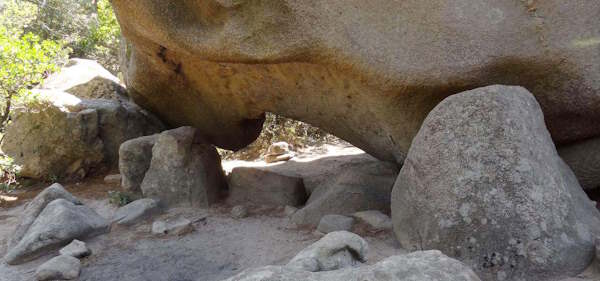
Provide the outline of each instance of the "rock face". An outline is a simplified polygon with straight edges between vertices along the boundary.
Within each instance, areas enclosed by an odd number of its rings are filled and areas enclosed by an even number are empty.
[[[8,252],[5,257],[6,264],[19,264],[33,259],[44,254],[48,251],[59,248],[69,243],[74,239],[84,239],[108,232],[109,230],[109,225],[108,221],[101,217],[88,207],[81,205],[77,205],[64,199],[56,199],[47,205],[31,225],[21,240],[12,248]]]
[[[71,256],[61,255],[51,259],[45,263],[40,266],[36,271],[36,279],[40,281],[51,280],[71,280],[75,279],[79,276],[81,268],[80,260]]]
[[[291,267],[271,266],[247,270],[226,280],[229,281],[268,281],[272,280],[285,281],[295,281],[299,280],[316,281],[410,281],[418,280],[437,281],[479,281],[480,279],[470,269],[460,262],[450,258],[437,251],[423,251],[400,256],[393,256],[386,259],[373,265],[348,268],[338,270],[318,272],[312,272]]]
[[[600,138],[595,138],[567,145],[560,148],[558,152],[561,157],[573,171],[582,187],[587,190],[596,189],[600,187]]]
[[[45,89],[63,91],[71,94],[79,98],[88,99],[127,99],[127,94],[126,89],[122,86],[118,78],[113,75],[94,60],[80,59],[70,59],[66,66],[62,68],[60,72],[49,75],[38,88]]]
[[[122,176],[121,186],[127,191],[134,193],[141,193],[141,189],[140,186],[148,169],[149,169],[152,158],[152,149],[158,138],[158,134],[141,137],[129,140],[121,144],[119,151],[119,169]]]
[[[395,184],[392,196],[392,218],[396,235],[405,248],[414,250],[437,249],[466,263],[484,280],[546,280],[575,275],[584,270],[594,256],[594,239],[600,232],[600,215],[582,190],[570,169],[559,157],[544,123],[544,117],[536,100],[528,91],[521,87],[489,86],[451,96],[438,105],[428,116],[413,142],[407,158]]]
[[[286,266],[289,267],[314,272],[336,270],[349,267],[354,267],[366,262],[366,258],[368,250],[368,243],[358,235],[345,231],[336,231],[328,234],[316,242],[307,247],[295,256]]]
[[[143,198],[134,201],[126,205],[119,208],[115,213],[112,218],[112,222],[121,225],[131,225],[136,223],[160,211],[159,206],[159,202],[153,199],[149,198]]]
[[[522,85],[531,91],[541,104],[547,124],[555,142],[565,143],[600,135],[600,109],[600,56],[599,3],[595,1],[515,1],[509,0],[455,1],[329,0],[304,1],[286,0],[274,3],[259,1],[224,1],[216,0],[188,2],[140,0],[115,0],[113,4],[124,35],[128,40],[125,73],[128,89],[133,99],[174,126],[189,125],[196,127],[216,145],[230,149],[241,148],[252,142],[259,134],[264,112],[271,112],[308,122],[348,141],[380,159],[401,162],[427,113],[445,97],[466,90],[493,84]]]
[[[70,193],[64,189],[62,185],[55,183],[42,191],[31,201],[27,204],[24,211],[20,217],[20,224],[18,225],[8,241],[8,249],[13,248],[25,235],[38,216],[45,208],[49,203],[57,199],[64,199],[80,206],[82,203]]]
[[[141,184],[141,189],[144,196],[154,198],[169,206],[180,205],[198,207],[207,207],[218,200],[220,193],[226,186],[225,178],[220,163],[220,158],[213,146],[204,142],[198,135],[196,129],[189,127],[182,127],[162,132],[158,137],[152,151],[152,160]]]
[[[307,199],[307,195],[302,178],[283,175],[278,173],[257,168],[247,167],[237,167],[232,170],[229,176],[229,196],[228,200],[233,204],[244,204],[248,203],[260,205],[268,205],[283,206],[287,205],[294,206],[299,206],[304,204]]]
[[[340,215],[330,214],[322,217],[317,227],[317,230],[323,233],[328,233],[336,231],[350,231],[354,223],[354,218]]]
[[[390,196],[398,170],[395,165],[379,161],[367,155],[358,155],[346,158],[333,169],[334,173],[325,172],[324,175],[314,177],[308,176],[304,178],[304,182],[311,194],[305,206],[292,216],[291,221],[298,225],[305,225],[316,226],[324,215],[331,214],[350,215],[358,211],[373,210],[379,210],[383,212],[389,212]],[[323,165],[328,164],[336,165],[334,163],[326,163],[336,159],[325,159]],[[316,172],[325,171],[316,169]]]
[[[8,126],[1,146],[3,151],[14,159],[16,164],[22,165],[21,176],[39,179],[60,178],[81,178],[91,171],[105,167],[112,168],[116,167],[118,162],[118,149],[121,143],[128,139],[157,132],[163,128],[161,122],[133,104],[116,100],[90,99],[80,99],[68,93],[52,90],[37,90],[40,98],[25,108],[13,112],[12,121]]]

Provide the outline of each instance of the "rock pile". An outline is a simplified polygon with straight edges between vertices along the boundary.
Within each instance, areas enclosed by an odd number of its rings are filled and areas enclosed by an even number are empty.
[[[108,232],[110,228],[109,222],[100,216],[96,212],[84,205],[69,193],[59,184],[54,184],[41,193],[29,203],[21,217],[21,223],[16,229],[8,245],[8,251],[4,259],[6,263],[13,265],[22,263],[36,258],[70,243],[75,239],[84,239],[92,237]]]
[[[155,199],[168,206],[180,206],[207,207],[218,200],[226,186],[226,180],[220,164],[220,158],[215,148],[207,143],[197,134],[197,130],[191,127],[181,127],[176,129],[165,131],[157,135],[144,137],[123,143],[120,149],[120,161],[119,165],[123,184],[126,190],[133,192],[141,192],[143,196]]]

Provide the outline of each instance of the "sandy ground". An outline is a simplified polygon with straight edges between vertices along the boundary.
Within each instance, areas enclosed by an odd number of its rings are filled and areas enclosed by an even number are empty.
[[[152,219],[131,227],[113,227],[110,233],[86,241],[93,253],[90,257],[82,259],[82,271],[79,280],[102,281],[120,280],[127,281],[205,281],[222,280],[248,268],[287,263],[292,257],[305,247],[319,239],[322,235],[311,229],[297,229],[289,227],[288,218],[284,216],[282,208],[253,208],[249,217],[241,219],[234,219],[229,215],[230,207],[225,205],[216,205],[208,209],[198,209],[188,208],[172,209],[154,218],[158,219],[179,216],[195,221],[193,232],[180,236],[157,237],[150,233]],[[67,189],[104,217],[110,218],[116,209],[108,201],[107,191],[112,190],[120,190],[118,186],[105,184],[100,177],[82,183],[66,185]],[[13,195],[18,200],[11,202],[0,202],[0,257],[4,257],[6,241],[16,226],[25,203],[36,195],[46,185],[41,185],[36,188],[20,191]],[[372,264],[389,256],[406,253],[399,245],[391,232],[369,233],[359,227],[354,230],[366,239],[369,244],[368,264]],[[356,155],[364,152],[350,146],[325,146],[305,152],[294,160],[298,163],[289,167],[293,169],[310,168],[312,160],[338,155]],[[35,268],[58,253],[51,253],[46,256],[25,264],[10,267],[0,260],[0,281],[27,281],[34,280]],[[228,161],[223,163],[224,170],[228,171],[237,166],[248,166],[281,165],[261,162]],[[563,281],[584,281],[600,280],[600,276],[595,269],[590,269],[578,277]]]
[[[82,259],[82,271],[79,280],[96,280],[100,281],[119,280],[203,281],[222,280],[248,268],[276,264],[285,264],[302,249],[319,239],[322,235],[311,229],[297,229],[289,227],[288,220],[283,213],[283,208],[253,208],[249,217],[241,219],[234,219],[229,215],[230,207],[225,205],[217,205],[207,209],[180,208],[171,210],[153,219],[181,216],[194,221],[194,231],[182,236],[157,237],[150,233],[152,220],[130,227],[113,227],[110,233],[86,241],[93,252],[92,256]],[[82,183],[67,185],[67,189],[104,217],[110,218],[116,208],[108,203],[107,190],[119,190],[118,186],[105,185],[99,177]],[[16,194],[19,199],[11,204],[0,207],[0,257],[6,253],[6,241],[18,223],[18,217],[24,208],[24,204],[40,190],[36,189]],[[391,232],[375,233],[367,233],[357,229],[369,243],[368,263],[374,263],[389,256],[404,253]],[[35,268],[58,253],[53,253],[28,263],[16,266],[0,265],[0,281],[25,281],[34,280]],[[265,165],[254,161],[253,163],[223,163],[226,168],[242,165]],[[346,153],[345,148],[338,148]]]

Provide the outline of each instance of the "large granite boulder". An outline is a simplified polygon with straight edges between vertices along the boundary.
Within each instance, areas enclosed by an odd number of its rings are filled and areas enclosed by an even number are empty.
[[[81,178],[90,172],[105,168],[116,168],[118,164],[118,150],[121,143],[129,139],[158,132],[164,127],[161,122],[134,104],[124,101],[101,99],[81,99],[68,93],[54,90],[37,90],[33,92],[39,95],[39,99],[30,103],[26,107],[13,111],[12,122],[7,126],[1,146],[3,152],[12,157],[22,168],[20,174],[25,177],[40,179],[59,178]]]
[[[269,281],[273,280],[282,281],[296,281],[300,280],[311,281],[413,281],[417,280],[438,281],[480,281],[473,271],[460,262],[444,255],[438,251],[424,251],[422,252],[416,252],[405,255],[393,256],[383,260],[373,265],[354,267],[348,267],[337,270],[313,272],[292,267],[284,266],[268,266],[260,268],[246,270],[226,280],[228,281]]]
[[[36,258],[47,253],[52,250],[58,249],[68,244],[75,239],[84,239],[92,237],[108,232],[110,228],[109,222],[100,216],[95,211],[84,205],[78,205],[64,199],[56,199],[48,204],[31,225],[21,240],[12,248],[7,253],[4,259],[5,262],[12,265],[22,263]]]
[[[241,148],[252,142],[259,134],[264,112],[271,112],[304,121],[329,131],[383,160],[401,162],[428,112],[445,97],[466,90],[493,84],[522,85],[531,91],[540,103],[553,140],[560,144],[600,135],[600,81],[600,16],[600,1],[537,1],[491,0],[471,1],[316,0],[312,1],[285,0],[279,1],[217,0],[189,1],[114,0],[113,4],[124,35],[128,41],[124,71],[130,96],[139,104],[157,114],[173,126],[191,125],[198,128],[213,144],[230,149]]]
[[[152,149],[152,159],[140,187],[144,196],[156,199],[168,206],[180,206],[207,207],[218,200],[222,191],[226,188],[226,182],[220,161],[220,157],[214,147],[204,141],[195,128],[189,127],[181,127],[176,129],[162,132],[158,137]]]
[[[573,173],[558,155],[544,122],[544,116],[535,98],[525,88],[495,85],[454,95],[444,100],[429,114],[413,143],[393,189],[391,207],[394,230],[403,247],[411,250],[438,249],[472,267],[483,280],[551,280],[578,274],[587,267],[594,257],[594,239],[600,232],[600,214],[580,187]]]

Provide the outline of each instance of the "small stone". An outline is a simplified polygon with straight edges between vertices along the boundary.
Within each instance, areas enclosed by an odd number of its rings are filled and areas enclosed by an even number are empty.
[[[381,212],[377,210],[371,210],[367,211],[355,212],[352,216],[357,219],[357,220],[366,224],[370,227],[375,230],[384,230],[392,228],[392,224],[391,220],[388,216]]]
[[[231,216],[236,219],[239,219],[244,218],[248,216],[248,209],[243,205],[236,205],[238,206],[234,206],[231,211]]]
[[[144,198],[132,202],[124,206],[119,208],[115,213],[112,219],[112,223],[115,223],[121,225],[131,225],[136,223],[146,218],[159,211],[159,201],[149,198]]]
[[[176,219],[165,221],[160,220],[153,223],[152,228],[152,233],[158,235],[183,235],[192,231],[193,229],[192,222],[185,218],[176,218]]]
[[[298,208],[292,206],[286,205],[284,209],[284,212],[285,216],[290,217],[299,210],[298,209]]]
[[[111,174],[113,175],[108,175],[104,177],[104,182],[107,184],[116,185],[120,185],[121,181],[121,174]]]
[[[80,258],[88,256],[91,254],[91,251],[87,246],[85,242],[78,240],[75,239],[68,245],[62,248],[59,252],[62,255],[71,256],[76,258]]]
[[[354,218],[340,215],[333,215],[329,214],[331,215],[326,215],[322,217],[317,228],[317,230],[323,233],[329,233],[335,231],[343,231],[341,230],[347,231],[351,230],[354,223]]]
[[[37,280],[41,281],[48,280],[72,280],[78,278],[80,273],[81,265],[80,260],[74,257],[66,255],[61,255],[51,259],[37,268],[35,275]]]

